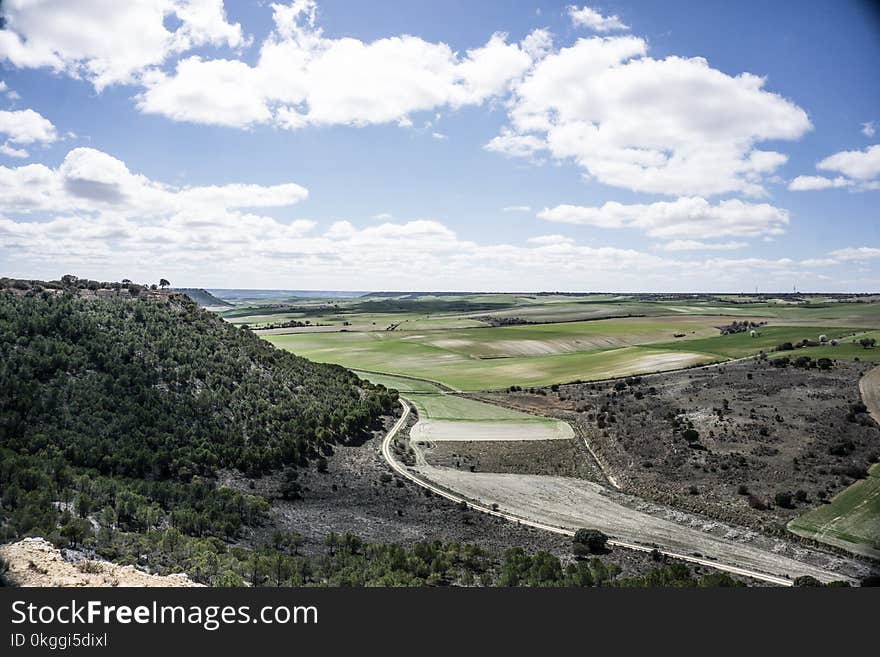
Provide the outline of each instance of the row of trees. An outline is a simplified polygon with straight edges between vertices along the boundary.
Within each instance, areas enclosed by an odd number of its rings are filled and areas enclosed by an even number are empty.
[[[268,542],[256,549],[231,546],[215,538],[192,538],[174,528],[127,535],[111,544],[98,536],[90,538],[101,555],[120,563],[146,562],[159,573],[184,572],[200,583],[217,586],[334,586],[338,587],[387,586],[403,587],[426,586],[578,587],[652,587],[737,586],[737,582],[725,575],[697,576],[684,564],[659,565],[640,576],[622,578],[620,567],[597,557],[564,563],[554,555],[542,550],[531,555],[518,546],[499,553],[471,544],[437,541],[418,543],[410,547],[392,544],[365,542],[350,533],[328,534],[322,554],[301,555],[302,535],[277,531]]]

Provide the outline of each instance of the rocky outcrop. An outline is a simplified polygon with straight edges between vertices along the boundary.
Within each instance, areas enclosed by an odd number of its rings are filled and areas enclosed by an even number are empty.
[[[184,573],[162,576],[146,573],[132,566],[122,566],[106,561],[86,558],[79,553],[60,550],[42,538],[26,538],[17,542],[0,546],[0,555],[5,571],[0,573],[5,585],[21,587],[191,587],[200,585],[191,581]]]

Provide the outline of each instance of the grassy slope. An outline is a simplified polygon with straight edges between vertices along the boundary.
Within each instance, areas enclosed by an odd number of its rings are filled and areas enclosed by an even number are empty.
[[[844,548],[858,554],[880,559],[880,463],[872,467],[869,477],[850,486],[834,497],[830,503],[808,512],[790,522],[788,528],[794,533]]]

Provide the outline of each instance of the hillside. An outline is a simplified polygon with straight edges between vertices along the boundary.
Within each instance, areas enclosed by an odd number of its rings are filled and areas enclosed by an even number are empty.
[[[234,305],[215,296],[206,290],[199,288],[176,288],[172,291],[182,294],[184,294],[201,307],[219,307],[221,306],[230,307]]]
[[[214,477],[220,469],[238,470],[251,477],[288,467],[288,479],[295,480],[295,471],[329,451],[333,443],[357,438],[376,425],[396,404],[396,395],[362,381],[342,367],[317,364],[274,348],[247,331],[230,326],[179,294],[86,296],[77,289],[44,289],[0,288],[0,542],[34,534],[74,545],[104,531],[101,541],[111,541],[116,531],[142,532],[170,525],[189,535],[232,538],[263,519],[267,506],[265,499],[216,486]]]

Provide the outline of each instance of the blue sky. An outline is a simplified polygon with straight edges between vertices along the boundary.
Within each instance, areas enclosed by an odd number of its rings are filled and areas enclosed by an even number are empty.
[[[876,291],[880,286],[880,87],[875,69],[880,57],[880,13],[867,2],[604,2],[590,5],[546,2],[233,2],[228,0],[22,1],[3,7],[6,29],[0,32],[0,274],[53,279],[68,271],[95,278],[151,280],[163,276],[182,286],[349,289],[570,290],[754,290]]]

